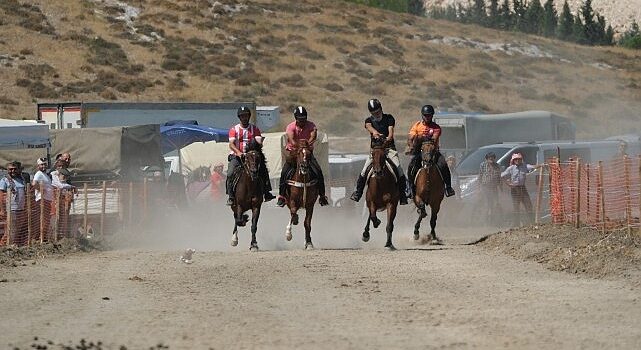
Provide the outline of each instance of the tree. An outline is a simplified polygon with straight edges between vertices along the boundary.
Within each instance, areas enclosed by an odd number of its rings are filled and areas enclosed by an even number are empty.
[[[542,29],[542,34],[547,37],[551,37],[555,36],[558,23],[558,17],[556,9],[554,5],[554,0],[547,0],[544,6],[544,13]]]
[[[542,28],[544,16],[544,10],[539,0],[532,0],[527,7],[526,11],[524,15],[525,19],[525,24],[524,28],[527,33],[535,34],[539,35],[542,34]]]
[[[498,0],[490,0],[488,20],[487,21],[487,25],[492,28],[498,28],[500,20]]]
[[[407,8],[409,13],[419,16],[424,17],[426,14],[425,4],[424,4],[423,0],[408,0]]]
[[[485,0],[474,0],[474,4],[471,9],[471,17],[472,22],[481,25],[485,26],[487,21],[487,15],[486,11]]]
[[[557,37],[562,40],[571,40],[572,38],[574,23],[574,18],[570,10],[569,3],[565,0],[562,12],[560,16],[559,21],[557,32]]]
[[[595,14],[591,4],[592,0],[585,0],[580,10],[583,20],[584,35],[586,40],[589,45],[594,45],[599,43],[599,36],[598,22],[594,21]]]
[[[641,32],[638,23],[634,20],[630,28],[623,34],[619,40],[619,45],[628,48],[633,49],[637,49],[637,50],[641,49]]]
[[[499,17],[498,26],[500,29],[507,30],[511,29],[513,26],[512,19],[513,21],[509,0],[503,0],[503,2],[499,10]]]
[[[525,14],[527,10],[527,8],[525,4],[525,0],[513,0],[513,9],[514,13],[513,18],[513,23],[516,30],[523,32],[527,32],[528,23],[527,25]]]
[[[584,45],[588,43],[588,41],[585,34],[585,28],[583,23],[579,15],[575,14],[573,22],[571,40],[575,42],[576,43]]]

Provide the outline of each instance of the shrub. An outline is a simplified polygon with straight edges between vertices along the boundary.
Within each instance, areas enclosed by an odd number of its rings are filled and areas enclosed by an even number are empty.
[[[35,80],[41,79],[47,76],[52,76],[57,73],[54,68],[47,64],[26,64],[18,67],[24,71],[25,75],[29,78]]]
[[[0,96],[0,104],[7,105],[17,105],[19,104],[18,101],[17,101],[5,96]]]
[[[283,77],[277,80],[281,83],[291,87],[303,87],[307,84],[306,83],[304,79],[300,74],[297,73],[287,77]]]
[[[108,66],[120,69],[126,68],[130,65],[128,59],[122,48],[118,44],[107,41],[101,37],[97,37],[88,42],[90,51],[93,55],[88,61],[93,64]]]
[[[344,90],[344,89],[340,84],[334,83],[329,83],[323,86],[327,90],[335,92],[339,92]]]
[[[35,98],[59,98],[59,93],[52,88],[43,84],[41,81],[37,81],[32,83],[28,86],[28,90],[31,96]]]

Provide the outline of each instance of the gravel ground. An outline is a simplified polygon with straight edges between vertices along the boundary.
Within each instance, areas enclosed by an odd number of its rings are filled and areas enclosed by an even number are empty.
[[[247,252],[246,231],[241,232],[241,246],[231,251],[196,251],[192,265],[179,262],[180,251],[165,248],[135,249],[73,254],[63,259],[42,259],[36,264],[16,267],[0,266],[0,293],[3,297],[0,321],[0,346],[29,348],[48,342],[76,347],[83,338],[106,349],[168,348],[172,349],[247,348],[305,348],[309,349],[378,348],[428,349],[433,348],[524,348],[641,349],[641,287],[621,275],[601,280],[547,269],[542,264],[513,258],[490,246],[461,244],[473,237],[480,238],[486,233],[478,229],[457,230],[445,228],[440,230],[446,246],[415,246],[410,243],[411,232],[399,228],[395,241],[400,250],[391,252],[382,249],[383,231],[377,230],[373,242],[346,249],[303,251],[300,231],[295,232],[295,244],[287,250]],[[359,235],[345,228],[337,233],[347,236]],[[317,247],[328,246],[317,232]],[[280,231],[265,236],[283,237]]]

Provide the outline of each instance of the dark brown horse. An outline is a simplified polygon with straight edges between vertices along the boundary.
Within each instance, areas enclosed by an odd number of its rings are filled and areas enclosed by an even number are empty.
[[[392,241],[392,234],[400,196],[399,189],[396,178],[386,159],[386,148],[384,142],[374,144],[371,151],[372,157],[372,174],[368,179],[368,188],[366,194],[366,204],[369,211],[369,216],[361,239],[365,242],[369,241],[370,236],[369,232],[370,221],[376,229],[382,221],[376,217],[376,212],[380,210],[387,210],[387,227],[386,225],[387,241],[385,247],[391,250],[395,250]]]
[[[298,225],[299,219],[297,212],[299,209],[304,208],[306,212],[304,223],[305,233],[305,249],[313,249],[311,237],[311,224],[313,213],[315,203],[319,195],[317,185],[317,180],[313,179],[310,165],[312,157],[312,151],[307,141],[301,139],[295,151],[296,169],[292,179],[288,181],[289,187],[289,194],[287,200],[287,205],[290,211],[291,215],[290,221],[286,228],[286,238],[289,242],[292,238],[291,225]]]
[[[244,227],[249,219],[248,215],[244,213],[250,209],[252,212],[252,221],[251,230],[252,236],[250,248],[251,251],[257,251],[258,247],[256,239],[257,226],[263,201],[263,187],[264,181],[260,179],[259,172],[260,167],[263,161],[263,154],[258,150],[250,150],[244,155],[241,163],[242,167],[236,187],[235,197],[235,201],[231,208],[234,214],[235,221],[231,244],[235,247],[238,243],[238,227]]]
[[[427,204],[431,209],[430,224],[431,230],[430,234],[431,244],[440,244],[441,240],[436,236],[435,229],[437,220],[437,216],[444,196],[444,183],[437,167],[437,161],[436,156],[438,155],[435,143],[431,138],[419,140],[421,153],[420,166],[416,173],[414,181],[416,190],[414,196],[414,202],[418,209],[419,216],[414,228],[414,239],[418,240],[421,221],[427,216],[426,209]]]

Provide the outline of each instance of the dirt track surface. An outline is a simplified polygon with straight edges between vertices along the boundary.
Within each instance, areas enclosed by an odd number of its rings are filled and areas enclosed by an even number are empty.
[[[82,338],[102,341],[108,349],[125,345],[130,349],[143,349],[162,343],[173,349],[246,348],[528,348],[641,348],[641,290],[622,280],[599,280],[546,270],[539,264],[519,261],[477,246],[447,245],[440,247],[423,247],[389,252],[378,248],[351,250],[301,250],[249,252],[243,248],[233,252],[197,252],[191,266],[178,261],[179,252],[139,251],[116,251],[77,255],[61,259],[46,259],[34,265],[0,269],[2,301],[0,323],[0,346],[30,347],[34,336],[64,344],[76,343]]]

